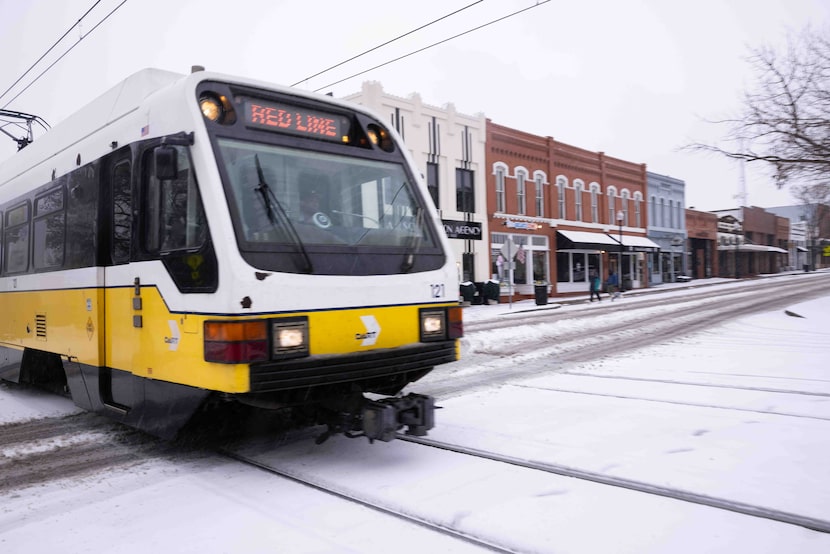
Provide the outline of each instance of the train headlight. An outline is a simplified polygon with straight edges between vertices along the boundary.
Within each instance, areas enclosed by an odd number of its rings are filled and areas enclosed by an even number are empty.
[[[446,313],[444,309],[438,310],[421,310],[420,315],[420,329],[421,341],[427,341],[446,340]]]
[[[221,124],[229,124],[235,122],[235,112],[225,96],[209,93],[205,93],[200,96],[199,101],[200,110],[205,118],[210,121]]]
[[[452,340],[463,337],[462,311],[461,307],[451,307],[449,308],[438,308],[422,309],[420,312],[420,338],[421,342]]]
[[[304,317],[300,318],[289,318],[274,320],[272,326],[272,357],[279,358],[301,356],[309,354],[309,328],[307,318]]]

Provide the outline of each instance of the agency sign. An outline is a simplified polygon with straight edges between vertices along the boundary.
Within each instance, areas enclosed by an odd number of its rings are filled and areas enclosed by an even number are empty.
[[[481,223],[451,220],[442,220],[446,235],[450,238],[472,240],[482,240],[482,234]]]

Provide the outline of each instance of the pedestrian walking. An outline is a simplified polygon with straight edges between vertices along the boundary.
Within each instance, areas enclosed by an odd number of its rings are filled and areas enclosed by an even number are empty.
[[[612,301],[616,299],[621,297],[618,277],[615,272],[611,271],[608,278],[606,282],[607,287],[607,291],[611,297]]]
[[[594,295],[596,295],[598,301],[601,301],[600,291],[601,287],[601,281],[600,277],[597,272],[591,271],[589,277],[589,281],[590,301],[593,302],[594,300]]]

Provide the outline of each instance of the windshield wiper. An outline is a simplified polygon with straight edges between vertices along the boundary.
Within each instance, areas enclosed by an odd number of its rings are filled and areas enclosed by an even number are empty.
[[[273,226],[277,226],[278,222],[277,218],[281,219],[283,227],[287,230],[289,236],[298,249],[303,261],[301,268],[305,273],[312,273],[313,267],[312,263],[305,246],[287,214],[265,179],[263,171],[257,153],[254,158],[258,179],[258,184],[255,190],[260,193],[265,209],[266,215]]]

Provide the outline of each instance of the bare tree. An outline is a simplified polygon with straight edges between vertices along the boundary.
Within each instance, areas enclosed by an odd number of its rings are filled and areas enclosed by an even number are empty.
[[[756,79],[755,88],[744,93],[742,114],[736,118],[718,122],[729,127],[725,138],[734,144],[734,148],[703,144],[693,144],[692,149],[719,153],[728,157],[749,162],[760,161],[770,165],[777,185],[781,187],[794,183],[810,184],[830,182],[830,33],[815,32],[808,28],[798,35],[789,37],[786,52],[780,53],[767,46],[753,49],[748,60],[754,70]]]

